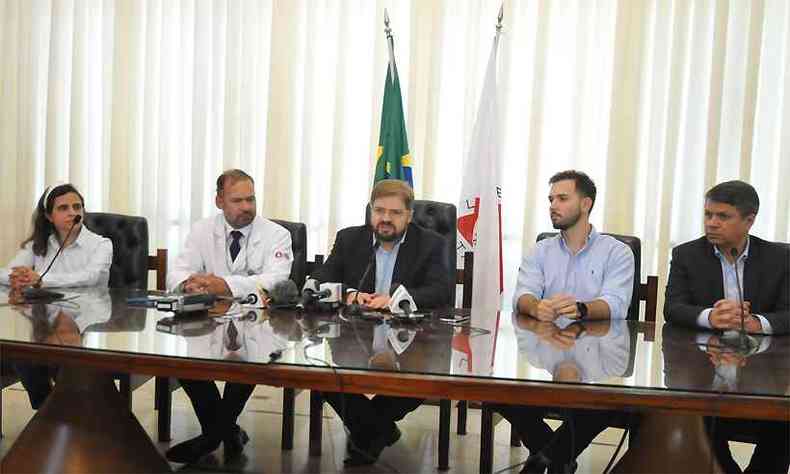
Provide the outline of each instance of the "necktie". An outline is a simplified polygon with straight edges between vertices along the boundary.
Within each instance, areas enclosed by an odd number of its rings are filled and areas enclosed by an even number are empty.
[[[234,262],[239,253],[241,248],[240,243],[240,238],[244,235],[239,231],[235,230],[230,233],[233,240],[229,247],[231,259]]]
[[[241,347],[238,341],[238,335],[239,333],[235,325],[232,320],[228,324],[226,332],[226,337],[225,346],[228,351],[238,351]]]

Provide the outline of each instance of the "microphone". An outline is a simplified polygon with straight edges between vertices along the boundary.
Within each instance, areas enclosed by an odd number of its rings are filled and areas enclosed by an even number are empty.
[[[743,308],[743,298],[738,270],[738,258],[739,254],[737,248],[732,248],[730,253],[734,260],[733,264],[735,271],[736,283],[740,316],[741,327],[738,333],[738,349],[739,349],[748,353],[749,352],[757,347],[757,341],[750,337],[745,330],[745,318]]]
[[[225,301],[229,301],[240,304],[245,305],[255,305],[258,301],[258,297],[255,293],[251,293],[244,297],[236,297],[220,295],[216,296],[216,299]]]
[[[741,286],[738,271],[738,257],[739,255],[737,249],[733,247],[731,250],[731,254],[734,260],[735,273],[737,290],[738,296],[739,309],[741,322],[741,329],[740,327],[741,334],[745,334],[745,320],[743,312],[743,299],[741,290]]]
[[[358,295],[364,282],[367,278],[375,263],[376,252],[380,244],[378,240],[376,240],[372,247],[372,252],[367,266],[356,288],[353,302],[346,307],[347,313],[351,315],[357,315],[361,314],[361,309],[358,303]]]
[[[314,294],[314,298],[321,303],[328,303],[334,305],[339,305],[343,303],[344,285],[341,283],[332,283],[328,282],[326,283],[321,283],[319,292]]]
[[[319,291],[319,284],[317,280],[310,278],[305,283],[302,290],[302,297],[295,307],[302,310],[307,306],[313,303],[316,299],[314,295]]]
[[[76,215],[73,220],[71,225],[57,252],[43,273],[39,277],[37,281],[30,287],[23,289],[23,295],[25,299],[29,301],[36,300],[52,300],[52,301],[61,299],[65,296],[61,293],[42,289],[41,286],[44,276],[49,272],[55,261],[61,253],[75,226],[80,223],[82,219],[82,215]]]
[[[392,294],[389,307],[392,314],[403,315],[408,318],[417,309],[414,300],[405,287],[401,284],[395,283],[391,292]]]
[[[270,306],[276,309],[286,309],[294,306],[297,300],[299,293],[296,284],[289,279],[278,282],[274,285],[271,291],[270,296],[271,301]]]

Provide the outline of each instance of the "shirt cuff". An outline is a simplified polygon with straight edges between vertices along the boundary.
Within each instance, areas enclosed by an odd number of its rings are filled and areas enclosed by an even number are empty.
[[[699,350],[706,352],[709,341],[712,335],[711,333],[700,333],[695,336],[695,341],[697,345]]]
[[[757,314],[753,314],[758,320],[760,322],[761,326],[761,334],[764,334],[769,335],[773,334],[772,328],[770,323],[766,318],[761,315]]]
[[[712,329],[712,327],[709,320],[709,316],[713,308],[707,308],[700,312],[697,318],[697,325],[705,328]]]

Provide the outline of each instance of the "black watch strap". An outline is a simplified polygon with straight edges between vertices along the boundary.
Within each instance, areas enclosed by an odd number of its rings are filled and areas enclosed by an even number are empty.
[[[586,319],[588,315],[588,307],[585,303],[578,301],[577,300],[576,304],[579,315],[579,319],[582,320]]]

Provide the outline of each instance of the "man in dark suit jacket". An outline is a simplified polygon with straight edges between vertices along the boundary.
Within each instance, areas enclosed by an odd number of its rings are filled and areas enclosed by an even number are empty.
[[[743,321],[746,331],[755,334],[787,334],[790,330],[790,246],[765,241],[748,234],[759,209],[759,197],[752,186],[742,181],[729,181],[715,186],[706,193],[705,210],[705,237],[678,246],[673,251],[664,311],[666,321],[696,327],[720,331],[739,330]],[[757,434],[757,447],[746,472],[786,472],[790,463],[790,448],[787,441],[790,434],[790,425],[785,422],[758,422],[761,428]],[[732,459],[726,443],[726,433],[748,430],[756,424],[722,419],[717,423],[720,427],[714,435],[714,448],[723,467],[729,472],[738,472],[739,468]]]
[[[450,301],[448,280],[450,270],[447,266],[446,242],[441,235],[412,223],[413,191],[406,183],[396,180],[383,180],[375,185],[371,195],[371,217],[370,226],[351,227],[338,232],[333,249],[325,264],[310,276],[318,281],[343,283],[348,289],[345,302],[360,304],[370,309],[386,309],[390,303],[390,289],[402,284],[413,298],[419,311],[448,305]],[[350,456],[344,461],[350,465],[361,465],[375,462],[383,449],[395,443],[401,436],[395,423],[423,403],[420,399],[376,395],[372,400],[360,394],[323,393],[324,397],[343,420],[350,433]]]

